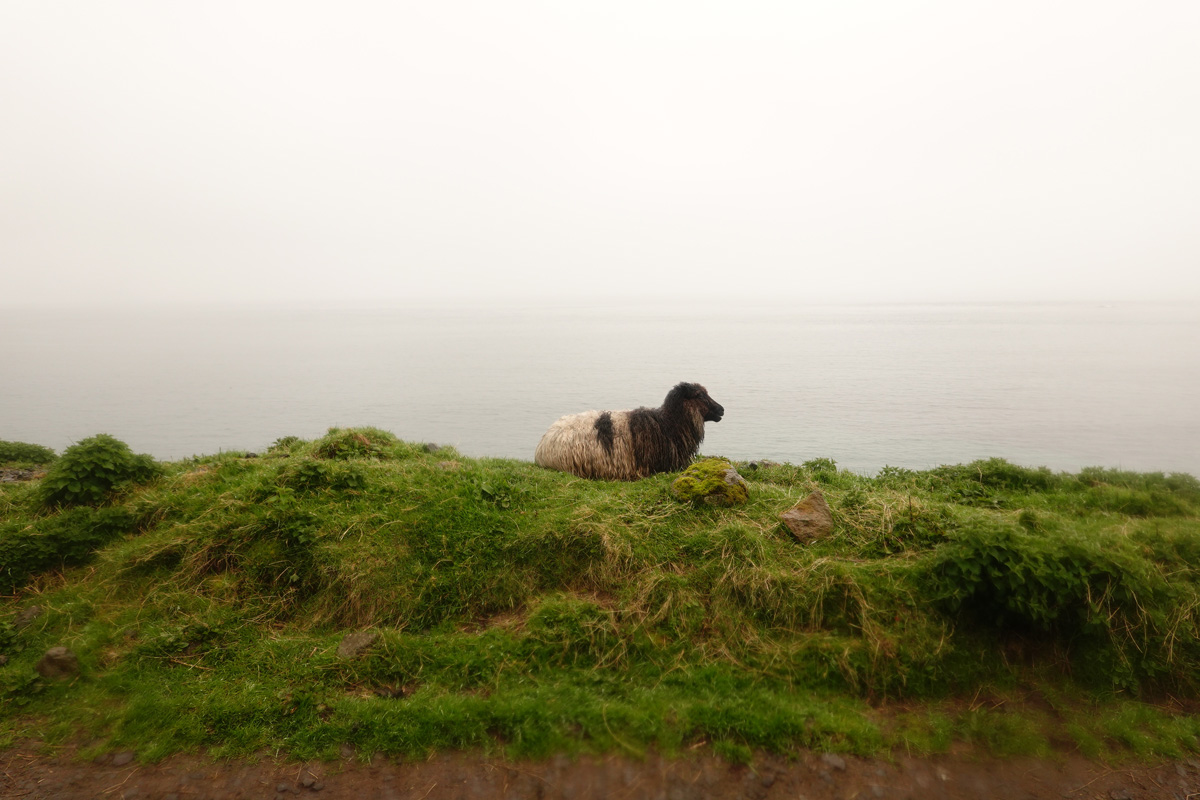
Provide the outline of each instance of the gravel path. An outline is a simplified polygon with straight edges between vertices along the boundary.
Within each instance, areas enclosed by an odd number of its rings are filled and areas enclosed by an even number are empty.
[[[560,757],[538,762],[510,762],[468,754],[450,754],[411,764],[382,759],[366,765],[349,756],[340,762],[304,764],[271,760],[216,762],[193,756],[177,756],[153,765],[139,764],[134,753],[119,753],[86,763],[68,753],[53,757],[38,756],[30,746],[0,752],[0,798],[30,800],[93,798],[100,800],[223,800],[237,798],[261,800],[492,800],[589,800],[593,798],[687,800],[702,798],[816,800],[953,800],[1050,798],[1122,800],[1193,800],[1200,797],[1200,761],[1132,766],[1109,767],[1072,756],[1056,760],[978,758],[953,756],[888,761],[808,753],[792,759],[764,755],[751,767],[731,766],[709,755],[670,760],[652,756],[640,761],[614,757],[571,760]]]

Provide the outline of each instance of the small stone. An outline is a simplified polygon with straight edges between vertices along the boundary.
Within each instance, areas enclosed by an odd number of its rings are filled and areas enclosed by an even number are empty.
[[[249,459],[258,458],[260,454],[253,452],[247,452],[243,458]]]
[[[280,794],[285,794],[290,791],[291,787],[285,783],[279,783],[276,788],[276,791]]]
[[[823,753],[820,758],[821,762],[834,769],[840,771],[845,771],[847,766],[845,760],[841,756],[831,753]]]
[[[69,677],[78,673],[78,662],[74,653],[65,647],[57,646],[49,649],[35,667],[36,671],[45,678]]]
[[[343,759],[352,759],[355,754],[354,748],[348,744],[343,744],[340,749],[340,754]]]
[[[131,751],[124,751],[115,755],[112,760],[112,765],[118,767],[126,765],[134,760],[135,754]]]
[[[314,784],[316,782],[314,777],[310,774],[307,774],[301,778],[299,782],[300,786],[307,788],[311,788]]]
[[[1120,788],[1118,789],[1114,789],[1110,791],[1109,796],[1112,800],[1133,800],[1133,796],[1127,788]]]
[[[426,453],[434,453],[441,449],[440,446],[435,443],[432,442],[424,444],[423,448]]]
[[[354,659],[361,655],[377,642],[379,638],[379,633],[370,631],[360,631],[347,634],[338,646],[337,655],[343,659]]]
[[[34,605],[21,610],[16,616],[13,623],[15,628],[19,630],[25,628],[35,619],[42,614],[44,610],[41,606]]]
[[[942,767],[938,766],[936,770],[936,773],[939,780],[945,782],[950,780],[950,775],[948,771]]]
[[[324,789],[326,785],[322,782],[318,781],[311,786],[312,791],[320,791]]]
[[[822,493],[818,490],[813,492],[781,515],[781,520],[793,537],[802,544],[807,544],[828,535],[832,529],[832,513]]]
[[[765,773],[760,778],[760,782],[763,787],[769,788],[776,782],[777,776],[773,773]]]
[[[885,792],[884,788],[877,784],[871,786],[872,795],[877,798],[883,797]]]

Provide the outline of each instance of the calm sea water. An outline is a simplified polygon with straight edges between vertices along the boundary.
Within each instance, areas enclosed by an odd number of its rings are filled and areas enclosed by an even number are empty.
[[[0,312],[0,439],[37,442],[60,450],[82,437],[105,431],[163,460],[237,449],[261,450],[283,435],[317,438],[330,426],[375,425],[410,440],[451,444],[467,455],[529,459],[545,427],[565,412],[659,404],[669,387],[681,380],[702,382],[727,411],[722,423],[710,424],[702,452],[740,459],[804,460],[823,456],[868,475],[887,465],[921,468],[999,455],[1018,463],[1074,471],[1089,465],[1200,473],[1200,309],[1188,305],[951,305],[734,309],[663,313],[648,309],[315,311],[245,310],[170,312]]]

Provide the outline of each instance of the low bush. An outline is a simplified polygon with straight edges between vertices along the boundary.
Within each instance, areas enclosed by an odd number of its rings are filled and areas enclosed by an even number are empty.
[[[107,434],[99,434],[69,447],[50,469],[39,487],[38,495],[42,505],[48,508],[88,505],[99,505],[110,499],[114,492],[126,485],[145,482],[159,475],[162,471],[150,455],[135,455],[125,443]]]
[[[1091,673],[1094,680],[1110,682],[1112,688],[1133,688],[1171,676],[1169,683],[1189,682],[1200,668],[1200,621],[1196,613],[1200,600],[1195,584],[1172,579],[1171,573],[1183,565],[1172,564],[1164,568],[1122,537],[1056,533],[1048,535],[989,520],[976,520],[960,530],[954,540],[933,554],[929,567],[933,595],[940,606],[968,625],[1052,640],[1080,666],[1075,676]]]
[[[96,550],[118,537],[135,530],[135,516],[127,509],[119,507],[97,509],[81,507],[38,519],[32,524],[23,525],[17,522],[0,525],[0,594],[10,594],[26,583],[30,577],[48,570],[81,564],[90,560]]]
[[[52,449],[39,445],[26,443],[0,440],[0,464],[18,464],[41,465],[48,464],[54,461],[56,456]]]

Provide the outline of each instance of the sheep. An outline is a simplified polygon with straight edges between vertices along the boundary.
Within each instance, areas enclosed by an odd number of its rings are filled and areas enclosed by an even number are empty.
[[[720,422],[725,409],[713,400],[701,384],[681,382],[671,389],[660,408],[641,408],[619,411],[589,411],[561,417],[546,432],[536,448],[535,463],[543,467],[571,473],[580,477],[613,480],[635,480],[655,473],[681,470],[693,460],[703,439],[705,422]]]

